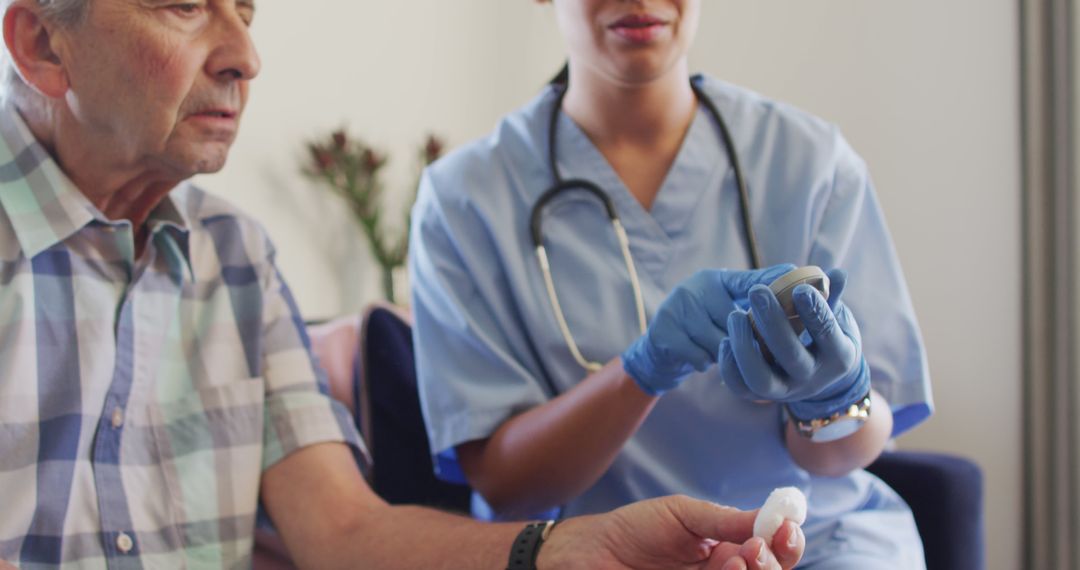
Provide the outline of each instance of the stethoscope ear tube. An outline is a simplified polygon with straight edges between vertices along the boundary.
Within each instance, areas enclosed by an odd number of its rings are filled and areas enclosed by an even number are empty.
[[[739,158],[729,127],[715,104],[703,91],[700,85],[701,80],[700,76],[696,76],[691,80],[691,85],[699,101],[706,107],[720,131],[735,177],[739,194],[742,221],[744,225],[744,232],[753,268],[758,269],[763,267],[761,256],[757,242],[750,213],[747,185]]]
[[[567,323],[555,290],[546,251],[543,245],[538,245],[535,250],[540,266],[549,300],[553,308],[557,323],[564,340],[576,362],[589,373],[594,373],[602,369],[602,364],[588,360],[584,357],[575,341]],[[551,385],[553,395],[557,394],[557,389]]]
[[[571,179],[559,183],[542,194],[533,207],[531,214],[530,227],[534,247],[542,247],[542,216],[546,205],[564,191],[573,190],[582,190],[590,193],[601,201],[610,220],[614,221],[618,220],[614,207],[609,197],[596,184],[584,179]]]
[[[581,352],[569,329],[555,289],[546,250],[542,242],[543,236],[542,230],[543,212],[548,203],[556,197],[566,191],[581,190],[593,195],[602,203],[616,235],[631,282],[641,334],[645,332],[647,325],[642,294],[639,279],[629,249],[629,240],[610,198],[595,184],[585,179],[572,179],[559,183],[545,192],[537,201],[531,213],[530,228],[535,251],[544,280],[545,286],[559,329],[576,362],[591,374],[603,368],[601,363],[587,360]]]

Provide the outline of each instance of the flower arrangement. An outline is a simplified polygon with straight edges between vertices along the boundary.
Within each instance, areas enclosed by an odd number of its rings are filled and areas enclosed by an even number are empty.
[[[440,157],[444,149],[444,141],[430,134],[418,153],[418,172],[417,179],[411,190],[411,196],[403,216],[403,229],[392,228],[387,224],[382,198],[385,188],[380,174],[389,159],[387,154],[340,129],[307,144],[309,157],[302,171],[344,199],[362,228],[381,271],[383,294],[387,300],[394,302],[394,269],[404,265],[407,256],[410,225],[409,207],[415,199],[420,171]]]

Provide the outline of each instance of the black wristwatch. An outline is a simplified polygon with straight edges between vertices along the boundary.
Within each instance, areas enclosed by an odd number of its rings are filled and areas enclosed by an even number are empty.
[[[507,570],[535,570],[537,557],[541,546],[548,536],[557,521],[549,520],[545,522],[536,522],[527,524],[523,530],[519,533],[512,546],[508,564]]]

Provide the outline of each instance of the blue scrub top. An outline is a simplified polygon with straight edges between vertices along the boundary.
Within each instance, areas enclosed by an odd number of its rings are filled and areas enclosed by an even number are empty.
[[[525,107],[502,120],[493,134],[445,157],[425,171],[413,213],[410,264],[415,322],[414,333],[422,405],[439,476],[460,479],[452,449],[460,443],[489,437],[502,422],[571,388],[587,374],[574,360],[559,331],[529,234],[529,215],[536,200],[553,182],[547,159],[548,121],[556,100],[550,87]],[[897,436],[926,418],[932,409],[927,363],[912,304],[865,165],[833,126],[791,107],[713,78],[701,83],[728,123],[747,179],[751,215],[765,265],[788,263],[846,268],[850,277],[843,297],[859,324],[874,386],[892,405]],[[785,448],[781,406],[749,403],[726,389],[715,366],[663,396],[599,482],[564,508],[565,515],[601,512],[644,498],[680,493],[746,509],[759,507],[774,487],[800,486],[810,501],[805,568],[835,563],[874,568],[872,560],[891,562],[883,567],[920,568],[921,546],[908,508],[884,483],[862,470],[840,478],[815,478],[796,465]],[[735,177],[718,129],[708,112],[700,108],[650,211],[643,208],[580,128],[565,113],[558,118],[558,160],[564,178],[591,179],[609,194],[627,230],[649,318],[676,284],[702,268],[750,268],[751,261],[744,236]],[[558,197],[544,212],[544,238],[558,295],[570,328],[586,359],[605,362],[620,354],[640,333],[629,278],[612,228],[599,202],[583,192]]]

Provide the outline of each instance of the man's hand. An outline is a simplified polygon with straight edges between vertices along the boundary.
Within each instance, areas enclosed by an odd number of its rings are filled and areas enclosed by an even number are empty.
[[[509,550],[522,526],[518,523],[487,524],[425,508],[387,505],[366,485],[345,445],[325,442],[299,449],[265,472],[261,487],[263,500],[295,562],[302,568],[458,569],[463,568],[505,568]],[[537,565],[539,569],[623,569],[788,570],[801,558],[806,540],[799,528],[789,521],[778,531],[769,549],[760,538],[751,538],[756,511],[745,512],[686,497],[667,497],[636,503],[605,514],[569,519],[556,526],[540,549]]]
[[[555,528],[540,550],[537,566],[540,570],[558,569],[616,569],[789,570],[802,558],[806,538],[797,524],[786,522],[775,535],[770,549],[761,538],[751,537],[756,511],[743,511],[681,496],[673,496],[636,503],[605,514],[568,519]]]

